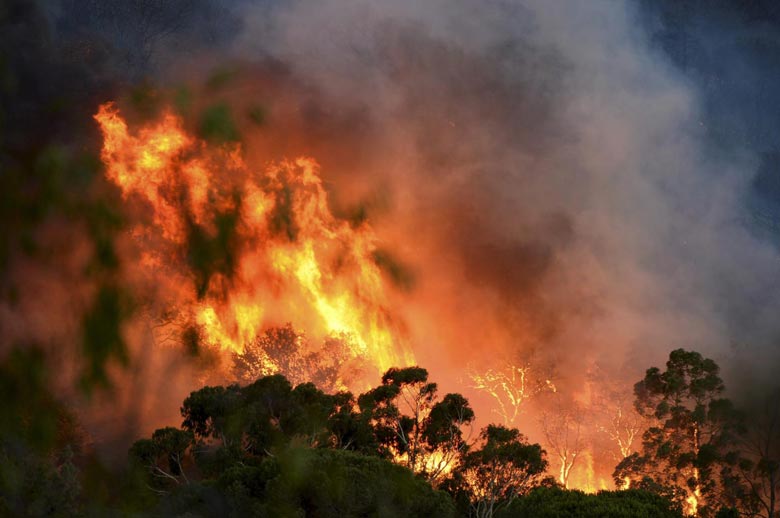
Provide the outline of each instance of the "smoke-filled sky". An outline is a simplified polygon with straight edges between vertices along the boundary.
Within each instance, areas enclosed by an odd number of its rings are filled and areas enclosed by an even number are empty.
[[[734,68],[751,68],[756,82],[773,80],[758,53],[752,61],[745,59],[740,32],[775,43],[770,12],[757,20],[725,6],[708,16],[702,9],[690,14],[692,35],[687,37],[701,41],[686,44],[687,60],[683,69],[670,48],[657,36],[657,24],[668,23],[671,14],[639,9],[634,2],[286,2],[284,5],[242,5],[243,27],[230,52],[248,60],[270,57],[281,62],[294,78],[317,92],[317,102],[335,114],[351,114],[355,126],[346,128],[344,138],[353,139],[355,158],[324,171],[333,178],[335,191],[353,181],[386,191],[391,208],[377,216],[378,224],[399,254],[417,273],[417,292],[408,308],[414,338],[438,359],[440,350],[458,351],[450,360],[456,365],[463,361],[463,349],[477,356],[540,347],[567,367],[580,369],[585,358],[627,359],[643,367],[679,345],[728,359],[731,345],[749,343],[754,350],[776,350],[778,251],[766,233],[756,228],[753,187],[762,155],[774,148],[771,137],[759,139],[749,135],[753,127],[767,134],[766,122],[748,109],[728,111],[739,86],[716,88],[707,83],[739,82],[723,63],[705,63],[701,49],[698,55],[687,49],[712,46],[712,32],[724,27],[734,34],[729,53],[719,53]],[[722,127],[731,115],[733,130],[749,136],[730,139],[728,148],[717,137],[731,133]],[[325,137],[328,146],[344,146],[338,128]],[[437,312],[437,318],[419,322],[421,313]]]
[[[260,162],[308,154],[319,160],[334,211],[345,214],[360,206],[376,231],[381,244],[413,280],[392,292],[393,307],[416,358],[448,389],[461,389],[467,367],[479,370],[533,359],[552,368],[558,389],[580,390],[595,363],[630,385],[677,346],[714,356],[726,372],[749,365],[758,379],[777,365],[780,324],[777,175],[780,110],[780,14],[771,2],[742,2],[482,0],[173,1],[156,11],[138,9],[144,2],[62,0],[14,7],[4,42],[8,47],[34,39],[28,52],[11,54],[23,87],[5,123],[40,127],[39,133],[69,133],[67,123],[43,124],[45,101],[63,90],[77,92],[79,113],[87,126],[100,103],[125,95],[139,82],[161,89],[198,85],[222,66],[234,71],[233,84],[218,92],[200,89],[195,104],[217,99],[233,106],[262,103],[266,122],[260,129],[242,128],[247,158]],[[168,368],[169,350],[145,366],[152,373]],[[172,406],[159,414],[174,416],[186,386],[171,396]]]

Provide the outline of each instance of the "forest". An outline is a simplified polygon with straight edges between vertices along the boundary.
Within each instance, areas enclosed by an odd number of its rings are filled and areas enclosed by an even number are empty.
[[[281,374],[262,376],[249,383],[204,387],[191,393],[181,404],[181,425],[162,427],[131,445],[125,469],[107,473],[85,449],[84,438],[73,415],[40,385],[32,398],[27,394],[31,373],[42,382],[40,359],[26,357],[18,350],[3,366],[4,393],[13,396],[3,412],[3,513],[15,516],[390,516],[554,517],[558,516],[671,517],[695,514],[702,517],[775,516],[777,509],[777,429],[780,412],[773,402],[768,404],[762,421],[749,423],[724,395],[717,364],[693,351],[672,350],[664,370],[652,366],[634,387],[636,412],[645,414],[651,424],[642,434],[641,447],[616,465],[613,475],[617,489],[590,493],[566,488],[548,473],[547,451],[514,428],[489,423],[470,442],[464,432],[474,424],[475,414],[467,399],[456,393],[441,394],[422,367],[390,368],[376,387],[357,396],[347,392],[326,393],[309,381],[294,386]],[[234,367],[243,375],[252,364],[237,354]],[[267,340],[283,338],[285,329],[267,331]]]
[[[780,319],[780,74],[780,8],[771,0],[548,2],[533,0],[296,0],[0,0],[0,516],[19,517],[531,517],[780,518]]]

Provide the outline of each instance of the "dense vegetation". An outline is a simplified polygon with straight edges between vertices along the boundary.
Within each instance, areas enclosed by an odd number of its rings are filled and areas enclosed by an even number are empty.
[[[623,459],[614,472],[618,488],[628,480],[631,489],[588,494],[562,488],[547,473],[546,453],[539,444],[532,444],[516,429],[488,424],[472,442],[463,435],[476,418],[467,400],[459,394],[440,394],[424,368],[388,369],[377,387],[357,396],[347,392],[326,393],[308,381],[294,386],[282,375],[265,376],[243,385],[207,386],[191,393],[181,404],[182,425],[164,427],[131,445],[126,469],[114,473],[103,471],[80,452],[83,445],[75,419],[42,388],[36,398],[36,408],[5,406],[0,477],[0,509],[4,515],[27,516],[129,515],[138,516],[331,516],[616,517],[674,517],[690,511],[690,495],[697,497],[697,517],[770,516],[775,504],[770,491],[778,470],[776,458],[745,448],[747,432],[739,412],[719,394],[724,390],[715,363],[694,352],[673,350],[665,371],[652,367],[635,388],[637,411],[653,413],[654,424],[645,431],[641,450]],[[19,393],[27,379],[35,380],[38,373],[19,370],[37,362],[14,354],[2,366],[6,393]]]
[[[161,496],[161,505],[180,505],[182,490],[194,503],[200,487],[222,488],[220,503],[228,510],[244,509],[304,509],[308,514],[327,513],[326,509],[338,509],[340,514],[372,512],[407,513],[423,516],[435,507],[438,515],[457,512],[465,516],[679,516],[683,510],[705,517],[726,516],[732,511],[755,517],[775,505],[771,492],[778,468],[773,452],[756,453],[742,446],[746,431],[742,416],[722,394],[724,386],[715,363],[697,353],[681,350],[671,352],[666,371],[653,367],[635,387],[636,407],[652,424],[644,433],[641,450],[621,460],[613,474],[618,488],[628,483],[631,490],[588,495],[560,488],[547,474],[546,453],[539,444],[530,444],[519,430],[488,424],[474,442],[465,441],[463,431],[475,418],[467,400],[459,394],[438,395],[436,384],[429,381],[425,368],[388,369],[378,387],[356,397],[346,392],[327,394],[308,382],[293,387],[282,375],[266,376],[244,386],[206,387],[191,394],[182,404],[183,427],[158,429],[151,438],[138,441],[130,450],[135,465],[145,470],[147,487]],[[365,507],[344,496],[357,489],[343,481],[347,470],[362,481]],[[412,484],[413,476],[419,485],[403,493],[413,499],[400,501],[386,484]],[[375,481],[373,475],[388,469],[391,462],[406,468],[406,475],[384,476]],[[306,475],[290,486],[287,482],[296,461]]]

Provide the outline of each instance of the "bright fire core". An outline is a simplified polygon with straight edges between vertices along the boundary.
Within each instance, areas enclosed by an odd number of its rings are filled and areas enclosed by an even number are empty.
[[[146,218],[131,229],[135,242],[140,243],[142,276],[156,283],[170,283],[175,300],[169,300],[178,317],[196,326],[207,343],[239,352],[266,327],[289,321],[316,337],[339,336],[347,342],[349,358],[380,372],[390,367],[414,364],[414,359],[390,312],[387,281],[378,265],[375,233],[367,222],[355,224],[333,216],[316,162],[308,157],[256,167],[245,162],[239,145],[211,145],[186,133],[181,119],[169,112],[131,132],[117,108],[110,103],[103,105],[95,116],[105,137],[102,152],[107,178],[119,187],[127,203],[141,203]]]

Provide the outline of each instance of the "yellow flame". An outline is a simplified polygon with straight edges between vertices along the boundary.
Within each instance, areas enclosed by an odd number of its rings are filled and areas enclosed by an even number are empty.
[[[693,494],[692,494],[686,498],[686,504],[685,509],[686,515],[693,516],[697,515],[699,502],[698,497],[698,490]]]
[[[180,119],[171,113],[164,113],[157,122],[146,124],[132,133],[114,105],[108,102],[95,116],[105,137],[101,157],[106,166],[106,177],[120,188],[124,198],[142,199],[149,206],[152,223],[141,223],[132,232],[143,248],[137,267],[151,277],[173,282],[193,277],[187,259],[187,238],[194,224],[211,239],[218,235],[217,214],[231,211],[238,214],[236,233],[241,246],[232,271],[221,270],[210,276],[204,293],[196,294],[193,288],[171,303],[180,311],[191,314],[208,341],[230,350],[239,351],[269,324],[278,325],[288,320],[314,334],[348,335],[351,358],[359,358],[379,370],[413,364],[414,358],[390,316],[387,284],[374,258],[377,240],[372,228],[366,222],[356,227],[332,215],[316,161],[310,158],[298,158],[255,170],[243,160],[240,146],[213,147],[187,134]]]

